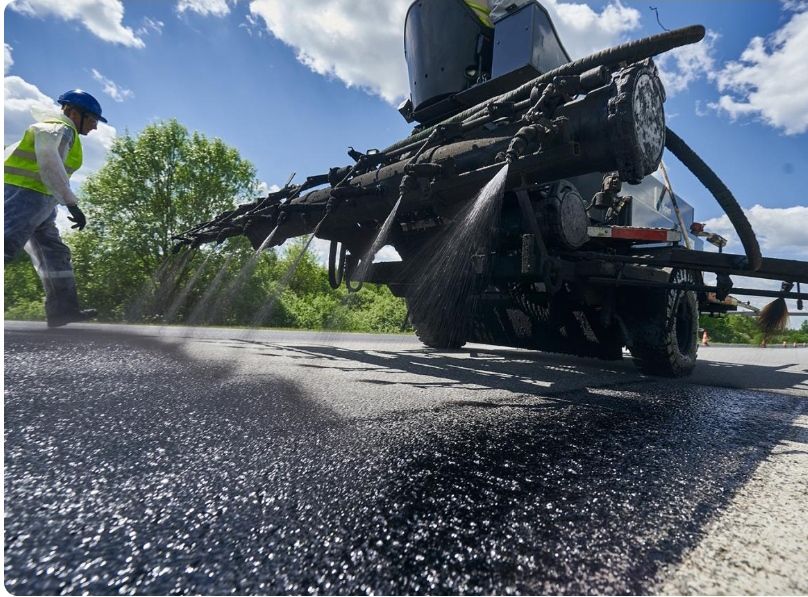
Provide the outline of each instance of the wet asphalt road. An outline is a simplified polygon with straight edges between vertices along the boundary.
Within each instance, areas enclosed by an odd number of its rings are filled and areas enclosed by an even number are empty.
[[[700,592],[808,592],[806,500],[791,504],[786,489],[799,496],[808,483],[808,349],[704,348],[696,375],[685,383],[640,377],[629,361],[610,363],[478,346],[444,354],[424,349],[410,337],[81,325],[48,331],[42,324],[5,322],[5,588],[15,594],[91,593],[320,594],[479,594]],[[761,565],[752,571],[732,568],[753,547],[763,552]],[[762,538],[770,527],[785,537],[767,547]],[[766,476],[795,481],[778,489]],[[721,539],[736,526],[742,536]]]

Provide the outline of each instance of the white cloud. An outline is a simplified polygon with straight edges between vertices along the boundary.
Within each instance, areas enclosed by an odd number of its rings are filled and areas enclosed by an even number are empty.
[[[67,234],[65,233],[76,232],[70,228],[75,223],[68,220],[68,218],[70,215],[66,207],[62,206],[58,206],[56,219],[55,223],[62,235]]]
[[[12,47],[8,44],[4,42],[4,74],[7,74],[14,62],[12,55]]]
[[[103,85],[103,92],[112,98],[115,102],[121,102],[134,96],[134,93],[130,90],[119,87],[115,82],[105,77],[97,70],[95,68],[91,69],[93,78]]]
[[[718,89],[724,94],[711,107],[727,113],[733,120],[743,116],[754,116],[771,126],[782,130],[789,135],[808,132],[808,70],[805,63],[805,49],[808,45],[808,5],[804,2],[787,2],[784,7],[797,10],[787,23],[768,38],[754,37],[741,55],[739,60],[727,63],[717,75]]]
[[[141,35],[147,35],[153,33],[158,35],[162,34],[162,31],[164,26],[164,22],[148,17],[144,17],[142,23],[143,23],[141,27],[137,29],[136,34]]]
[[[230,10],[227,0],[179,0],[176,9],[178,13],[182,14],[188,11],[197,13],[204,16],[215,16],[220,17],[228,15]]]
[[[337,78],[348,85],[363,88],[394,104],[407,95],[409,86],[403,52],[404,17],[412,0],[298,0],[294,3],[283,0],[251,0],[250,14],[261,18],[270,33],[296,51],[298,59],[316,73]],[[621,40],[625,34],[639,26],[640,12],[613,0],[598,13],[585,4],[546,0],[544,4],[553,19],[563,43],[573,58],[607,47]]]
[[[4,81],[4,145],[8,145],[19,140],[25,131],[34,121],[31,111],[33,109],[40,111],[58,111],[59,107],[53,99],[43,93],[35,86],[27,82],[19,76],[5,76]]]
[[[31,112],[59,112],[60,108],[53,99],[43,93],[34,85],[17,76],[5,76],[4,81],[4,146],[19,141],[25,131],[35,120]],[[75,190],[91,174],[98,170],[104,163],[109,150],[116,135],[116,128],[100,122],[97,130],[82,138],[83,160],[83,167],[71,177],[71,184]]]
[[[403,31],[404,17],[410,0],[391,0],[385,3],[374,0],[298,0],[294,4],[280,0],[252,0],[249,11],[262,19],[270,33],[296,50],[298,59],[318,74],[337,77],[349,86],[362,87],[394,103],[403,96],[408,88],[406,69],[403,53]]]
[[[808,0],[781,0],[781,5],[782,3],[784,9],[793,11],[800,12],[808,10]]]
[[[309,249],[321,265],[327,266],[330,249],[330,245],[331,241],[314,237]],[[374,258],[373,263],[384,262],[396,262],[401,261],[401,257],[392,245],[386,245],[380,249]]]
[[[70,21],[79,21],[92,33],[104,41],[121,44],[125,46],[140,48],[144,47],[144,42],[136,36],[132,30],[122,24],[124,9],[121,0],[16,0],[8,6],[13,10],[32,17],[44,17],[53,16]]]
[[[713,55],[714,46],[719,37],[717,33],[708,30],[703,40],[699,43],[683,46],[670,51],[654,59],[659,69],[660,75],[668,95],[672,96],[687,89],[691,83],[702,77],[709,79],[714,79],[715,61]]]
[[[808,259],[808,206],[797,206],[785,208],[770,208],[755,204],[751,209],[744,210],[757,235],[764,256],[780,257],[790,259]],[[706,228],[712,232],[716,232],[729,239],[727,250],[731,252],[737,252],[743,250],[727,215],[705,221]]]
[[[265,29],[261,24],[261,20],[257,17],[251,14],[247,14],[243,23],[239,24],[239,28],[243,28],[251,37],[255,36],[262,39],[265,34]]]
[[[642,14],[636,9],[623,6],[618,0],[609,2],[599,13],[586,4],[573,2],[564,2],[557,0],[543,0],[542,4],[548,11],[562,42],[573,60],[611,46],[625,39],[625,35],[639,27]]]
[[[264,197],[271,193],[279,191],[281,187],[276,184],[270,184],[264,181],[259,181],[253,191],[254,197]]]
[[[383,246],[375,256],[373,261],[374,263],[381,262],[394,262],[401,261],[401,257],[392,245]]]
[[[309,248],[310,252],[314,255],[317,261],[322,265],[327,265],[330,247],[330,241],[318,238],[314,238]]]
[[[701,100],[696,100],[694,104],[694,112],[698,117],[704,117],[710,114],[710,110],[704,108]]]

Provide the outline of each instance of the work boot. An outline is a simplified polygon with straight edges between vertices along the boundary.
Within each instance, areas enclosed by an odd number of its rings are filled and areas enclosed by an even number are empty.
[[[84,310],[78,310],[47,317],[47,324],[50,328],[63,326],[70,323],[87,321],[93,319],[97,316],[97,309],[86,309]]]

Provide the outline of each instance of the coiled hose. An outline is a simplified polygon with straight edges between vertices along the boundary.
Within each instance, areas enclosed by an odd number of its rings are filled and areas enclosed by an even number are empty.
[[[756,271],[761,267],[762,257],[759,244],[750,222],[730,190],[708,165],[677,135],[670,128],[666,128],[666,148],[683,163],[715,198],[728,217],[740,239],[745,251],[747,262],[744,266],[750,271]]]

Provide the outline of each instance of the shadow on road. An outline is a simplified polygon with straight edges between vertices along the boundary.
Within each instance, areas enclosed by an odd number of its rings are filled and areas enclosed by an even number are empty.
[[[651,591],[662,568],[671,565],[700,540],[705,524],[719,514],[777,442],[792,436],[792,421],[807,410],[805,398],[639,378],[630,363],[607,363],[538,354],[472,350],[446,354],[420,350],[394,352],[232,341],[254,352],[271,357],[295,359],[304,374],[329,370],[359,373],[356,383],[376,385],[383,401],[385,384],[467,391],[469,399],[436,402],[434,408],[395,410],[379,417],[339,418],[295,381],[266,374],[246,377],[231,367],[194,358],[159,339],[78,330],[70,334],[6,334],[6,589],[16,594],[69,593],[333,594],[640,593]],[[761,385],[787,389],[805,381],[804,375],[757,366]],[[513,396],[484,398],[481,389],[508,390]],[[581,384],[594,370],[604,379],[601,386]],[[414,383],[396,379],[403,371]]]
[[[462,387],[468,391],[500,389],[521,394],[542,395],[554,391],[565,391],[571,387],[613,386],[628,383],[636,383],[641,379],[649,383],[660,382],[660,378],[642,376],[633,365],[630,357],[617,361],[605,361],[548,353],[490,349],[466,349],[448,352],[425,349],[386,351],[317,345],[284,345],[268,342],[236,340],[230,345],[237,348],[268,348],[274,350],[263,354],[272,358],[281,353],[284,358],[299,359],[302,367],[350,372],[371,372],[398,371],[424,376],[422,381],[403,381],[380,375],[367,377],[360,381],[381,385],[404,385],[417,388]],[[671,384],[708,385],[720,387],[769,391],[790,390],[808,391],[808,362],[774,366],[730,363],[701,359],[692,377],[664,381]]]

